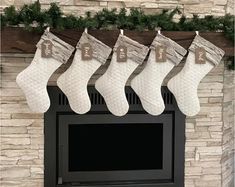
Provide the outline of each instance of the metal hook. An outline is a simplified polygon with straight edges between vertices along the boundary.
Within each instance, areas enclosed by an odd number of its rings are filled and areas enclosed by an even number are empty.
[[[155,27],[155,31],[157,31],[157,34],[161,35],[161,27]]]

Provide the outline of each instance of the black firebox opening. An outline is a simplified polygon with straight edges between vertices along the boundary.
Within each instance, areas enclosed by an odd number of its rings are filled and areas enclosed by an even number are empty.
[[[69,125],[69,142],[69,154],[68,158],[69,166],[69,171],[102,171],[125,170],[141,170],[162,169],[163,163],[163,124],[150,124],[144,123],[146,124],[73,124]]]

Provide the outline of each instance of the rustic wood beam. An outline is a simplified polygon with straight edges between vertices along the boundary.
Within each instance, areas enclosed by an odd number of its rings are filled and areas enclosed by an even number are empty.
[[[6,27],[1,30],[1,53],[34,53],[36,49],[36,45],[39,40],[41,35],[39,33],[26,31],[22,28],[12,27]],[[224,33],[218,32],[201,32],[200,35],[204,38],[211,42],[225,51],[225,56],[234,56],[234,43],[225,37]],[[189,47],[192,41],[195,36],[195,32],[191,31],[163,31],[162,34],[170,38],[186,49]],[[119,34],[119,30],[89,30],[89,33],[94,36],[101,41],[111,47],[113,47],[116,41]],[[157,32],[151,31],[131,31],[127,30],[123,33],[134,40],[149,47]],[[77,43],[80,38],[83,31],[74,29],[70,29],[61,31],[57,31],[52,29],[51,32],[66,42],[74,46],[75,47]]]

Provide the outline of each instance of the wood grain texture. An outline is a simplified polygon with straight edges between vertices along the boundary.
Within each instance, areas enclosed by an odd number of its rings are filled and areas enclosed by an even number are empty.
[[[29,32],[22,29],[24,28],[4,27],[1,32],[1,53],[35,53],[37,43],[40,39],[41,35],[40,33]],[[209,32],[201,32],[200,35],[204,38],[225,51],[225,56],[234,56],[234,46],[233,42],[226,38],[223,33]],[[162,31],[163,35],[170,38],[186,49],[188,49],[193,40],[195,36],[195,32],[179,31]],[[104,30],[89,30],[89,33],[110,47],[113,48],[117,39],[119,35],[119,30],[108,31]],[[152,42],[156,35],[156,32],[152,31],[142,31],[144,32],[137,31],[133,31],[125,30],[124,34],[134,40],[146,46],[150,46]],[[51,29],[52,34],[53,33],[64,41],[70,44],[75,47],[81,36],[84,31],[72,29],[62,31],[58,31]]]
[[[148,53],[149,49],[149,48],[144,45],[141,44],[135,41],[130,38],[120,34],[114,47],[113,51],[116,52],[119,46],[124,46],[128,49],[127,56],[130,60],[131,59],[138,64],[142,64],[144,60]]]
[[[87,43],[89,43],[92,47],[92,53],[93,51],[92,57],[99,61],[101,64],[105,64],[112,50],[111,48],[95,38],[96,37],[91,36],[91,35],[84,32],[83,33],[77,45],[77,48],[81,50],[82,48],[82,44]]]
[[[40,40],[37,44],[36,47],[42,50],[42,43],[47,40],[51,41],[52,45],[52,57],[56,60],[57,60],[62,63],[66,63],[68,59],[69,59],[75,48],[62,40],[61,39],[57,37],[53,34],[47,31],[45,31]]]
[[[178,65],[187,52],[183,47],[177,44],[177,43],[170,39],[160,34],[158,34],[154,39],[152,43],[150,48],[155,51],[158,46],[163,46],[167,47],[166,51],[167,53],[166,55],[167,59],[171,60],[175,65]]]
[[[189,50],[193,51],[194,53],[197,48],[202,47],[206,52],[206,58],[215,65],[217,65],[221,60],[224,55],[224,51],[216,46],[210,42],[206,40],[198,35],[199,36],[196,36],[192,43],[192,44],[189,48]]]

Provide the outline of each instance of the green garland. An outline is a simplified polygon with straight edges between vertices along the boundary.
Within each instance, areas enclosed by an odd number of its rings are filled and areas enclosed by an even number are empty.
[[[36,1],[35,3],[23,6],[22,8],[18,10],[13,6],[8,7],[4,9],[4,14],[1,14],[1,27],[8,26],[16,26],[20,24],[24,24],[25,29],[43,31],[47,25],[48,26],[61,30],[74,28],[83,29],[86,27],[92,29],[118,29],[141,30],[153,30],[159,26],[162,30],[173,31],[193,31],[197,30],[202,31],[223,31],[227,37],[234,41],[234,16],[228,15],[221,17],[206,16],[205,18],[200,18],[195,15],[191,20],[182,15],[179,22],[174,22],[173,19],[174,15],[182,13],[177,8],[171,12],[164,10],[159,14],[149,15],[145,15],[143,11],[138,9],[131,9],[129,14],[126,13],[126,9],[121,9],[119,12],[115,9],[110,10],[104,9],[98,12],[92,17],[89,11],[84,17],[76,17],[72,15],[67,16],[63,15],[61,9],[53,2],[48,10],[42,10],[39,1]]]
[[[77,29],[82,29],[86,28],[93,29],[104,29],[108,30],[117,29],[137,30],[141,31],[146,30],[154,30],[157,28],[168,31],[222,31],[230,40],[234,41],[234,21],[235,16],[229,14],[222,17],[205,16],[205,18],[200,18],[195,14],[192,19],[186,18],[177,8],[172,11],[163,10],[161,14],[147,15],[141,10],[132,8],[128,15],[125,8],[121,9],[119,12],[115,9],[110,10],[104,9],[98,12],[93,17],[89,11],[84,17],[76,17],[72,15],[65,16],[55,2],[51,4],[48,10],[42,10],[39,1],[36,1],[35,3],[23,6],[22,8],[18,10],[13,6],[8,7],[4,9],[4,13],[0,15],[1,20],[1,29],[5,26],[18,26],[22,23],[26,30],[33,31],[37,31],[41,32],[48,26],[59,30],[76,28]],[[178,23],[172,20],[176,14],[182,15]],[[229,69],[234,69],[234,58],[230,59]]]

